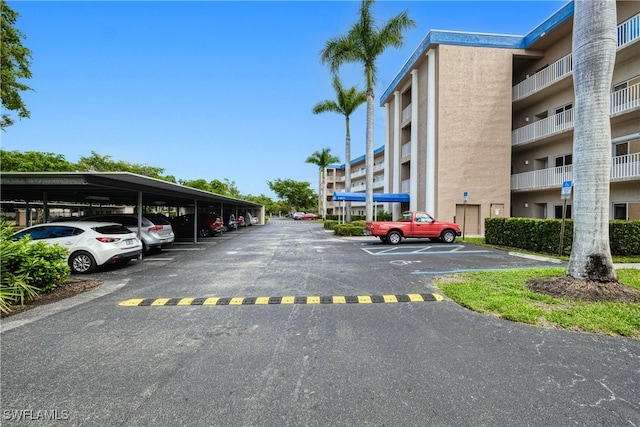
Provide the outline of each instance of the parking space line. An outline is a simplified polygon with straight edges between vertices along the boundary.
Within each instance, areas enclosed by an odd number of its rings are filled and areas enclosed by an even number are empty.
[[[350,296],[293,296],[271,297],[240,297],[224,298],[218,297],[196,298],[162,298],[148,299],[138,298],[122,301],[119,305],[123,307],[193,306],[210,305],[220,306],[225,305],[287,305],[300,304],[304,305],[349,304],[399,303],[404,302],[423,302],[440,301],[444,299],[441,295],[433,293],[409,294],[368,295]]]

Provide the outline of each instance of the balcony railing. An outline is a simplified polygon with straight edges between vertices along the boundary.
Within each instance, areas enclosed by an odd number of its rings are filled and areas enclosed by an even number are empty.
[[[573,127],[573,108],[562,112],[517,129],[512,132],[512,145],[518,145],[526,143],[545,136],[564,131]]]
[[[632,42],[640,37],[640,14],[638,14],[618,26],[617,31],[618,40],[617,41],[617,46],[621,47]]]
[[[573,181],[573,169],[572,165],[545,169],[511,175],[511,191],[524,190],[532,190],[554,188],[561,188],[563,181]],[[613,157],[611,160],[611,181],[635,180],[640,179],[640,153]]]
[[[512,101],[517,101],[530,95],[540,90],[565,77],[572,73],[572,55],[571,53],[554,63],[512,87]],[[640,13],[617,26],[617,47],[620,48],[629,44],[640,38]]]
[[[409,157],[411,154],[411,141],[408,142],[402,145],[401,150],[401,156],[402,158]]]
[[[410,193],[410,188],[411,186],[410,179],[406,179],[408,180],[403,180],[401,183],[401,192],[404,193]]]
[[[567,130],[573,127],[573,109],[571,109],[555,115],[514,130],[512,133],[512,145],[514,146],[530,142],[534,140]],[[636,108],[640,108],[640,83],[628,87],[611,93],[611,100],[610,107],[612,115],[622,113]]]
[[[526,97],[533,93],[538,91],[567,76],[572,73],[572,55],[571,53],[542,70],[529,77],[512,88],[512,100],[516,101]]]
[[[611,114],[615,114],[640,107],[640,83],[628,87],[611,93]]]
[[[611,180],[617,181],[640,178],[640,153],[612,157],[611,174]]]
[[[402,111],[402,123],[406,122],[407,121],[411,118],[412,108],[412,104],[407,105]]]

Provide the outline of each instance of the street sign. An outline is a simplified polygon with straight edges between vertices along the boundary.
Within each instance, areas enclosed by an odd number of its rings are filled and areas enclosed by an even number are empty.
[[[465,191],[463,194],[464,202],[467,202],[468,200],[468,192]]]
[[[571,197],[572,189],[572,181],[564,181],[562,185],[561,194],[561,199],[568,199]]]

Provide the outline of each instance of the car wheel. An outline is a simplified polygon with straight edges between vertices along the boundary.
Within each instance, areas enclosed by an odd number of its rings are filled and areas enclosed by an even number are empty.
[[[205,227],[204,227],[200,229],[199,230],[199,237],[209,237],[211,234],[209,228]]]
[[[72,254],[69,258],[69,265],[74,273],[83,274],[90,273],[96,269],[97,265],[95,260],[92,255],[87,252],[83,251],[79,251]]]
[[[456,234],[451,230],[444,230],[441,235],[441,241],[445,243],[452,243],[454,242],[456,238]]]
[[[387,235],[386,239],[389,244],[395,245],[401,242],[402,236],[400,232],[396,231],[392,231]]]
[[[379,239],[384,243],[388,243],[387,237],[385,236],[379,236]]]

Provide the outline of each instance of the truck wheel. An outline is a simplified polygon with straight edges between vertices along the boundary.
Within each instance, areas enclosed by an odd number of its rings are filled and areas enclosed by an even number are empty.
[[[456,236],[456,234],[451,230],[444,230],[441,235],[441,241],[445,243],[451,243],[455,242]]]
[[[402,236],[400,232],[396,231],[391,231],[387,236],[386,238],[388,243],[392,245],[395,245],[401,242]]]

